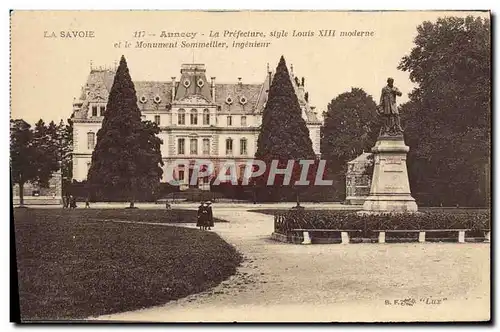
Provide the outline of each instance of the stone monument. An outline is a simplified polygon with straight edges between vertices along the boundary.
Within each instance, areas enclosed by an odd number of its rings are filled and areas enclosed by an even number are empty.
[[[406,161],[406,157],[410,147],[405,145],[403,133],[400,122],[399,113],[396,104],[396,97],[403,94],[393,85],[394,81],[392,78],[387,78],[387,85],[383,88],[381,93],[380,104],[377,108],[377,113],[385,119],[375,146],[371,149],[374,155],[374,167],[371,185],[370,192],[363,205],[363,210],[359,213],[410,212],[416,212],[418,208],[414,198],[411,196]]]

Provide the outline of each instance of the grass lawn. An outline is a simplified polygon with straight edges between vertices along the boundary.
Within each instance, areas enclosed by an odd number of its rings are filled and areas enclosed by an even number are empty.
[[[160,209],[96,209],[92,208],[88,209],[76,209],[72,210],[66,209],[37,209],[29,208],[25,210],[35,210],[38,217],[46,218],[50,218],[56,215],[62,216],[68,220],[81,222],[83,220],[87,221],[104,220],[119,220],[135,221],[155,223],[196,223],[197,217],[197,211],[189,210],[174,209],[169,211]],[[225,220],[214,218],[214,223],[228,222]],[[14,209],[17,211],[23,209]]]
[[[192,229],[164,226],[116,223],[96,219],[132,220],[154,222],[194,222],[196,211],[114,210],[86,210],[38,209],[15,209],[14,220],[21,320],[77,319],[143,308],[160,304],[211,288],[232,275],[241,261],[241,257],[233,248],[214,233]]]

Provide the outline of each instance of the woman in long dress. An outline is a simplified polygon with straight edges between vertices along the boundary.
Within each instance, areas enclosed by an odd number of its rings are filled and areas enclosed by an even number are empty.
[[[205,210],[204,203],[205,202],[201,202],[199,208],[198,206],[197,218],[197,222],[196,226],[200,228],[198,229],[202,230],[203,227],[204,229],[204,225],[205,223],[204,218],[205,214],[203,212],[204,208]]]
[[[207,215],[207,222],[208,230],[211,230],[211,227],[214,227],[213,214],[213,213],[211,205],[211,201],[209,201],[206,203]]]

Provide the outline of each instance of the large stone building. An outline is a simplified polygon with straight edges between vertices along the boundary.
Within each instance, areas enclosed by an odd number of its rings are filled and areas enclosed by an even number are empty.
[[[204,64],[182,64],[180,72],[180,80],[172,76],[170,81],[134,81],[139,106],[143,119],[155,121],[161,129],[159,136],[163,141],[161,152],[165,167],[174,159],[186,159],[190,161],[190,165],[176,167],[174,177],[187,186],[194,162],[198,159],[208,159],[214,162],[216,172],[218,162],[229,160],[236,162],[238,171],[241,172],[247,160],[253,158],[256,151],[261,120],[273,74],[268,68],[263,82],[256,84],[247,84],[239,77],[235,83],[218,83],[215,77],[208,78]],[[85,180],[91,163],[91,155],[96,143],[96,135],[100,127],[106,108],[107,100],[115,74],[114,70],[92,68],[79,98],[74,101],[72,119],[74,123],[73,175],[76,181]],[[296,79],[291,69],[290,78],[300,103],[303,117],[306,121],[315,153],[319,155],[321,122],[313,107],[309,105],[303,82]],[[198,187],[207,188],[206,184],[198,183]],[[167,178],[164,171],[163,182]]]

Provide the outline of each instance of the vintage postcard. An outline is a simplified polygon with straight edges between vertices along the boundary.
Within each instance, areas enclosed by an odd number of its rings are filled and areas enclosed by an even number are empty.
[[[12,299],[13,322],[96,322],[490,322],[491,311],[491,16],[487,11],[15,11],[11,11],[11,84],[10,159],[14,242],[13,258],[18,266],[10,285],[17,288],[18,299]]]

